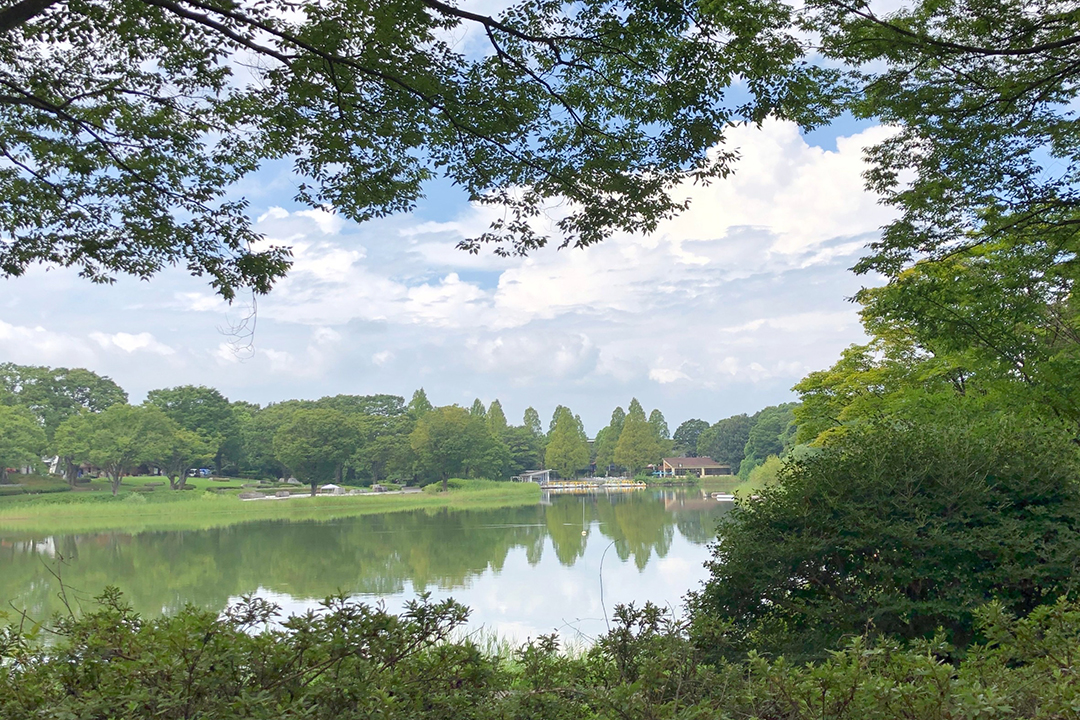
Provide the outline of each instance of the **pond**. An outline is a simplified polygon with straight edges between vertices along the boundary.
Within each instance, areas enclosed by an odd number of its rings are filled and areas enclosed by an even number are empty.
[[[119,587],[138,612],[149,615],[176,610],[188,603],[219,611],[244,595],[258,595],[278,603],[287,615],[318,607],[321,598],[341,592],[397,610],[424,591],[436,599],[452,597],[473,609],[469,625],[517,642],[556,630],[565,641],[586,642],[604,631],[615,604],[649,601],[678,610],[686,591],[696,588],[707,575],[704,565],[717,520],[732,507],[700,490],[667,489],[592,495],[549,495],[536,506],[470,511],[409,511],[320,522],[254,522],[210,530],[41,536],[0,534],[0,607],[10,612],[13,607],[38,620],[64,608],[59,594],[63,585],[69,602],[86,608],[107,584]]]

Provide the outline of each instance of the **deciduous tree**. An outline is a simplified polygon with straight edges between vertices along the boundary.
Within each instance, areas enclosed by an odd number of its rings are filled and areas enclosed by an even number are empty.
[[[621,407],[616,407],[611,416],[610,423],[598,432],[594,443],[595,459],[598,470],[602,470],[606,475],[615,462],[615,449],[622,431],[626,413]]]
[[[551,201],[563,203],[554,238],[559,245],[587,246],[616,231],[647,232],[686,205],[668,191],[682,180],[706,181],[729,173],[734,154],[713,150],[732,123],[812,107],[816,79],[829,73],[799,61],[799,44],[788,30],[763,21],[772,11],[748,6],[736,23],[702,17],[696,3],[526,1],[492,16],[436,0],[400,0],[359,4],[338,0],[297,8],[285,0],[240,5],[188,0],[93,0],[84,3],[23,0],[0,14],[0,71],[5,79],[0,102],[0,141],[5,163],[0,179],[0,271],[16,276],[35,263],[76,267],[93,281],[109,281],[119,272],[146,278],[171,264],[205,277],[227,299],[246,286],[264,293],[289,267],[289,249],[265,243],[253,227],[237,185],[269,161],[288,159],[297,178],[295,201],[315,207],[328,206],[359,222],[411,209],[430,180],[444,176],[476,202],[504,208],[487,231],[465,241],[469,251],[491,242],[501,254],[528,252],[550,240],[532,221]],[[457,44],[466,30],[487,42],[486,52],[463,52]],[[737,78],[741,89],[726,99]]]
[[[673,439],[676,444],[676,450],[684,452],[688,457],[696,457],[698,454],[698,440],[701,435],[709,426],[709,422],[699,419],[691,419],[685,421],[679,425],[674,434]]]
[[[355,452],[361,441],[360,431],[349,417],[339,411],[328,408],[297,409],[275,433],[273,439],[274,453],[278,460],[295,474],[297,478],[309,483],[311,496],[315,496],[319,484],[339,479],[343,465]]]
[[[962,648],[974,639],[974,612],[993,597],[1020,615],[1073,589],[1080,538],[1073,529],[1080,520],[1080,452],[1060,425],[1048,426],[1039,418],[993,412],[982,398],[959,402],[929,394],[886,418],[868,420],[831,439],[821,452],[787,463],[779,483],[759,490],[760,500],[739,504],[720,526],[709,581],[691,602],[704,642],[714,654],[740,655],[750,648],[793,657],[820,656],[846,634],[868,631],[908,639],[929,637],[943,628],[952,643]]]
[[[39,366],[22,366],[11,363],[1,363],[0,368],[0,385],[6,392],[8,403],[20,405],[27,408],[37,417],[47,436],[51,440],[56,429],[66,418],[83,411],[99,412],[115,404],[127,402],[127,393],[112,380],[82,368],[54,368]]]
[[[7,468],[20,466],[24,464],[39,463],[46,443],[45,432],[35,417],[26,408],[0,405],[0,484],[8,481]]]
[[[538,437],[542,437],[543,433],[542,424],[538,412],[530,406],[525,409],[523,416],[523,426]]]
[[[470,437],[470,426],[475,423],[483,425],[460,406],[447,406],[434,409],[420,417],[410,437],[410,443],[420,465],[441,480],[443,492],[448,490],[447,480],[453,475],[463,474],[471,456],[475,451],[475,438]]]
[[[698,449],[699,455],[712,458],[716,462],[730,466],[733,473],[738,473],[743,459],[746,445],[753,422],[745,413],[720,420],[702,433],[698,439]]]
[[[117,494],[124,475],[134,470],[138,465],[167,455],[170,441],[175,427],[163,411],[152,405],[134,406],[119,404],[111,407],[101,413],[85,415],[86,425],[77,431],[74,449],[81,449],[86,452],[83,458],[106,473],[113,496]]]
[[[168,416],[188,430],[199,433],[213,446],[212,456],[217,473],[221,470],[224,447],[238,437],[240,428],[230,403],[218,390],[209,387],[188,385],[150,391],[147,395],[147,403],[160,409]]]

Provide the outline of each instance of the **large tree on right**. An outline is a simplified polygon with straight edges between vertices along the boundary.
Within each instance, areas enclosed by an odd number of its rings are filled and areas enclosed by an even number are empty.
[[[1074,293],[1080,244],[1080,130],[1075,111],[1080,85],[1080,22],[1075,3],[1062,0],[960,0],[945,3],[922,0],[886,8],[880,3],[813,0],[798,5],[764,0],[753,7],[772,9],[771,22],[802,27],[818,40],[812,50],[844,70],[845,106],[857,116],[889,124],[896,132],[869,152],[867,182],[897,213],[855,268],[857,273],[885,276],[888,285],[858,294],[872,334],[903,338],[918,355],[949,358],[953,378],[964,378],[975,364],[983,378],[1021,386],[1035,404],[1080,429],[1080,325]],[[716,0],[704,0],[704,13],[726,18],[739,7]]]
[[[928,638],[943,629],[952,644],[961,648],[975,639],[974,612],[995,598],[1018,615],[1075,590],[1080,552],[1080,452],[1063,429],[1020,414],[1003,412],[990,401],[913,393],[903,411],[850,426],[819,451],[788,462],[778,485],[762,490],[760,499],[740,503],[721,523],[706,586],[691,596],[699,642],[714,655],[736,657],[750,649],[801,658],[821,656],[848,635],[867,632],[908,639]]]

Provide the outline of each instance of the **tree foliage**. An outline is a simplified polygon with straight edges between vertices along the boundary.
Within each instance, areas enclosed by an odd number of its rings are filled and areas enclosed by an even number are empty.
[[[147,404],[157,407],[187,430],[199,433],[213,448],[211,455],[218,469],[221,467],[223,452],[227,443],[238,437],[239,429],[231,404],[218,390],[209,387],[188,385],[162,389],[152,390],[147,394]]]
[[[487,410],[483,402],[479,398],[475,398],[469,410],[470,414],[481,419],[486,419],[487,414]]]
[[[0,368],[0,387],[5,391],[6,403],[19,405],[28,409],[36,416],[50,441],[56,428],[67,418],[79,412],[99,412],[115,404],[127,402],[128,396],[122,388],[110,379],[83,368],[54,368],[39,366],[22,366],[11,363],[1,363]]]
[[[329,408],[297,409],[282,426],[274,433],[273,440],[274,455],[301,480],[309,483],[311,495],[315,495],[319,483],[328,483],[334,480],[340,480],[342,468],[360,444],[360,432],[355,423],[342,412]]]
[[[542,424],[538,412],[530,406],[525,409],[523,416],[523,425],[528,431],[540,438],[543,434]]]
[[[473,201],[506,208],[486,232],[464,242],[469,251],[491,242],[501,254],[528,252],[550,241],[533,220],[548,204],[566,201],[554,235],[559,245],[589,246],[616,231],[647,232],[686,205],[667,191],[682,180],[706,181],[729,173],[733,153],[710,152],[734,121],[760,120],[770,113],[817,117],[817,79],[834,74],[802,63],[793,35],[748,18],[730,23],[702,16],[696,3],[526,1],[492,17],[436,0],[350,3],[339,0],[299,10],[284,0],[240,6],[179,0],[64,2],[24,0],[0,15],[0,65],[5,89],[0,98],[0,142],[5,160],[0,193],[0,270],[16,276],[35,262],[75,267],[92,280],[109,281],[119,272],[146,278],[171,264],[203,276],[227,299],[246,286],[263,293],[289,268],[289,249],[262,243],[235,188],[270,161],[287,160],[298,177],[295,201],[315,207],[328,206],[358,222],[411,209],[431,179],[445,176]],[[457,39],[467,31],[486,41],[486,52],[461,52]],[[727,98],[736,77],[743,91]]]
[[[698,456],[698,441],[702,433],[711,426],[707,421],[699,419],[689,419],[680,424],[677,428],[672,437],[676,446],[676,451],[683,452],[689,457],[694,457]]]
[[[113,496],[117,494],[124,475],[131,472],[142,463],[157,461],[168,456],[178,425],[154,405],[133,406],[125,404],[116,404],[100,413],[73,416],[60,425],[56,432],[58,452],[79,462],[87,462],[103,470],[108,478]]]
[[[729,465],[733,473],[737,474],[745,454],[746,445],[753,420],[744,413],[721,420],[702,432],[698,439],[698,455],[711,458],[721,464]]]
[[[421,416],[434,409],[428,398],[424,389],[419,387],[413,394],[407,406],[407,410],[409,414],[414,420],[418,420]]]
[[[7,468],[40,462],[42,452],[46,444],[45,433],[36,418],[26,408],[0,405],[0,484],[8,481]]]
[[[557,412],[544,454],[544,463],[546,467],[553,469],[563,478],[574,478],[579,470],[589,466],[589,448],[579,429],[578,421],[569,409],[561,407]]]
[[[975,640],[975,613],[982,604],[995,598],[1013,613],[1026,613],[1073,590],[1079,541],[1074,529],[1080,520],[1080,454],[1060,427],[1048,427],[1038,420],[994,412],[981,403],[942,403],[940,397],[927,396],[920,407],[854,427],[817,452],[786,464],[778,484],[759,490],[762,499],[741,504],[721,523],[707,586],[693,597],[692,607],[700,620],[701,639],[721,654],[739,654],[751,649],[811,657],[837,645],[842,636],[867,630],[899,638],[928,638],[943,627],[950,642],[962,647]]]
[[[48,624],[49,641],[14,623],[0,632],[0,715],[6,719],[104,716],[117,719],[213,717],[219,720],[265,717],[355,720],[376,713],[387,720],[466,720],[642,717],[662,719],[721,716],[797,720],[828,718],[964,718],[991,715],[1005,719],[1070,717],[1077,698],[1071,660],[1080,654],[1080,609],[1073,603],[1057,602],[1017,618],[993,603],[977,613],[979,633],[989,639],[952,664],[942,659],[951,649],[942,637],[909,645],[860,633],[817,664],[803,664],[756,654],[738,662],[713,664],[688,638],[687,627],[654,605],[615,607],[610,630],[584,651],[566,654],[553,633],[492,656],[462,631],[469,611],[451,600],[435,603],[423,596],[396,615],[336,596],[325,599],[318,611],[285,619],[275,605],[249,597],[219,613],[190,606],[157,619],[138,616],[114,589],[108,589],[88,612],[70,613]]]
[[[752,418],[753,422],[747,434],[747,439],[739,472],[740,476],[745,477],[755,467],[761,464],[769,455],[781,456],[792,447],[797,432],[794,411],[796,402],[764,408]]]
[[[644,410],[635,397],[631,402],[615,448],[614,459],[615,463],[626,468],[632,474],[642,470],[648,465],[659,460],[662,450],[654,429],[647,420]]]
[[[485,418],[489,431],[494,437],[500,437],[508,430],[508,425],[506,417],[499,400],[495,398],[487,409]]]
[[[442,490],[447,492],[449,477],[470,474],[479,475],[502,473],[509,460],[504,446],[491,436],[483,419],[475,416],[459,406],[454,405],[436,408],[420,417],[410,437],[410,443],[420,466],[442,482]]]

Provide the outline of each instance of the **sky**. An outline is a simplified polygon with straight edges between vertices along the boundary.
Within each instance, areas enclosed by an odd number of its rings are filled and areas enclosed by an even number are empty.
[[[606,423],[613,408],[637,397],[648,411],[660,407],[672,430],[689,417],[714,420],[796,398],[790,388],[810,371],[830,366],[844,347],[865,340],[851,296],[861,287],[878,281],[848,270],[892,215],[862,186],[863,148],[886,137],[886,128],[842,123],[805,137],[791,124],[770,120],[762,128],[737,128],[728,139],[741,155],[734,176],[710,185],[678,187],[673,194],[691,198],[691,208],[648,236],[620,235],[586,250],[546,248],[525,259],[466,254],[455,243],[486,228],[492,209],[471,205],[451,188],[435,186],[416,212],[358,225],[325,210],[308,210],[292,202],[296,181],[283,166],[265,170],[245,188],[259,230],[271,241],[292,245],[295,262],[289,276],[257,301],[253,333],[237,331],[252,309],[250,296],[230,306],[217,299],[205,281],[173,268],[148,281],[120,277],[114,285],[94,286],[66,269],[35,267],[22,277],[0,281],[0,359],[17,363],[87,368],[115,379],[139,403],[150,389],[186,384],[213,385],[231,399],[262,403],[337,394],[392,393],[408,397],[421,386],[435,405],[499,399],[512,423],[531,405],[547,420],[560,403],[582,416],[590,436]]]

